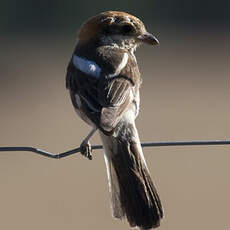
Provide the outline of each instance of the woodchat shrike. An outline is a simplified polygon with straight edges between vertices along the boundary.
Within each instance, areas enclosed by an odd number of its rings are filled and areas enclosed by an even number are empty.
[[[146,164],[134,119],[138,116],[140,103],[139,90],[142,81],[134,53],[137,47],[144,43],[151,45],[157,45],[159,42],[152,34],[148,33],[142,21],[136,17],[124,12],[108,11],[95,16],[86,21],[81,27],[79,34],[77,43],[67,69],[66,85],[69,90],[72,103],[76,111],[81,118],[92,127],[92,130],[81,144],[82,154],[92,160],[91,150],[89,140],[95,131],[98,130],[102,141],[105,153],[105,159],[109,183],[109,188],[111,195],[111,204],[114,218],[121,218],[126,217],[131,227],[138,227],[143,230],[158,227],[163,216],[163,210],[160,200]]]

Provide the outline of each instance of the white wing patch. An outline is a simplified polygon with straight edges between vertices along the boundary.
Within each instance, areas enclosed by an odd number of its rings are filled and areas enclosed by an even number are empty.
[[[93,61],[88,60],[84,58],[82,58],[76,55],[73,55],[73,62],[74,66],[82,72],[86,74],[93,76],[91,77],[99,78],[101,73],[101,68]]]
[[[124,53],[122,60],[115,72],[115,73],[109,75],[109,77],[113,77],[119,75],[122,69],[126,66],[128,59],[128,54],[126,53]]]
[[[101,69],[94,61],[88,60],[84,58],[82,58],[76,55],[73,55],[73,62],[74,66],[82,72],[86,74],[93,76],[91,77],[99,78],[101,73]],[[128,56],[129,57],[127,53],[124,53],[121,63],[118,66],[115,72],[115,73],[109,75],[111,78],[116,76],[119,75],[123,68],[127,65],[128,60]]]

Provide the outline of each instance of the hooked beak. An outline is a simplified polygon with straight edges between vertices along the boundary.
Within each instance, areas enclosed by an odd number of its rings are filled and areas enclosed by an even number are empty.
[[[146,32],[142,34],[137,37],[138,40],[144,43],[151,45],[158,45],[159,43],[158,39],[150,33]]]

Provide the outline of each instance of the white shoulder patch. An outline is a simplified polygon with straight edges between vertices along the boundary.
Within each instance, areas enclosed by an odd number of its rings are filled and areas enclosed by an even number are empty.
[[[121,63],[120,63],[115,72],[115,73],[108,75],[111,77],[113,77],[119,75],[122,70],[126,65],[128,60],[128,54],[126,53],[124,53]]]
[[[91,75],[93,77],[99,78],[101,73],[101,68],[93,61],[88,60],[84,58],[82,58],[76,55],[73,55],[73,63],[75,67],[84,73],[87,74]]]

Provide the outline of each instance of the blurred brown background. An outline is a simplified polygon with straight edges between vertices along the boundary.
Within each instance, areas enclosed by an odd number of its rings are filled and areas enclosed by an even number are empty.
[[[66,67],[74,47],[76,38],[76,32],[82,22],[90,16],[109,9],[127,11],[140,17],[146,24],[149,31],[154,33],[162,43],[158,48],[144,47],[138,50],[137,55],[144,82],[141,91],[141,110],[137,123],[142,141],[225,139],[230,139],[230,110],[229,106],[230,94],[230,44],[230,6],[229,1],[184,1],[180,0],[170,1],[118,1],[114,2],[100,1],[24,1],[1,1],[0,40],[1,47],[0,56],[0,101],[1,105],[0,116],[0,146],[33,146],[54,152],[61,152],[78,146],[90,129],[78,118],[73,109],[64,83]],[[45,229],[66,230],[83,229],[130,229],[125,221],[114,220],[111,216],[106,172],[102,151],[95,151],[93,161],[89,161],[79,155],[74,155],[61,160],[47,159],[29,152],[0,152],[0,229],[35,230]],[[152,176],[156,183],[165,209],[165,217],[160,230],[172,229],[180,230],[209,229],[229,229],[230,184],[229,175],[230,147],[226,146],[213,147],[197,146],[195,147],[165,147],[144,149],[145,154]],[[96,134],[91,143],[100,143]]]

